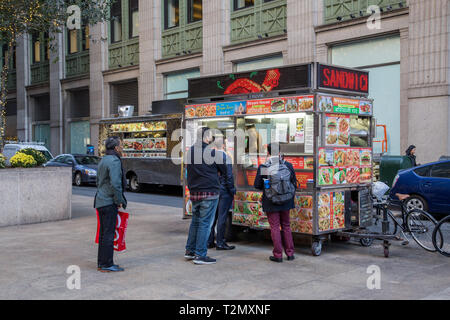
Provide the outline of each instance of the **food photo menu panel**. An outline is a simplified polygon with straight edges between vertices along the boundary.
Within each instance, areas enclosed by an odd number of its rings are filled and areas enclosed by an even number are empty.
[[[372,179],[372,154],[371,149],[365,148],[319,148],[319,184],[324,186],[328,185],[359,184],[370,183]]]

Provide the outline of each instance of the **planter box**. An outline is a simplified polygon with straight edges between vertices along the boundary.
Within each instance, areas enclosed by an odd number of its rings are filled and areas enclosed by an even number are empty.
[[[38,167],[40,168],[0,169],[0,227],[44,222],[71,219],[72,174],[72,168],[59,168],[55,167],[49,168]]]

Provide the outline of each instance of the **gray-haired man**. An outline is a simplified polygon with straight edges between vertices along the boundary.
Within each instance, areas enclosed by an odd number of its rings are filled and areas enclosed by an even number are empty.
[[[98,270],[102,272],[110,272],[123,271],[124,269],[113,263],[114,243],[115,228],[117,220],[118,208],[126,208],[127,202],[124,193],[127,184],[123,171],[121,162],[122,150],[122,143],[118,137],[110,137],[105,141],[106,154],[99,163],[97,175],[97,191],[94,202],[94,207],[98,209],[100,226],[99,237],[98,262]]]

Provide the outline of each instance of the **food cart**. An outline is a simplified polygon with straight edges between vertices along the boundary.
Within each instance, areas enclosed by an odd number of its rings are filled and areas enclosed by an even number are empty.
[[[128,180],[130,189],[135,192],[139,191],[142,183],[148,184],[181,186],[181,154],[175,150],[180,142],[173,138],[174,131],[181,128],[182,113],[171,113],[169,114],[156,114],[143,116],[103,119],[100,121],[98,150],[100,155],[104,155],[105,151],[104,141],[107,137],[114,136],[120,137],[123,143],[123,154],[122,161],[125,173]]]
[[[195,141],[195,131],[205,125],[227,137],[227,152],[233,160],[233,171],[237,191],[232,210],[232,225],[268,230],[269,224],[261,204],[262,192],[253,188],[258,166],[266,161],[268,143],[278,142],[284,159],[293,164],[299,185],[295,198],[295,209],[291,210],[292,232],[312,236],[312,254],[321,255],[322,241],[331,234],[350,229],[365,227],[371,224],[372,210],[370,191],[372,176],[373,101],[368,98],[368,72],[316,63],[242,73],[199,78],[189,80],[189,97],[185,108],[184,127],[188,132],[184,140],[183,150],[187,151]],[[184,217],[191,215],[192,206],[189,197],[189,190],[185,184],[184,189],[185,204]],[[237,131],[246,133],[244,139]]]

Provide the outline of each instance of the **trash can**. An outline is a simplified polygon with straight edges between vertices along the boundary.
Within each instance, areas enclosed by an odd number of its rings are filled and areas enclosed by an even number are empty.
[[[391,188],[394,179],[398,171],[403,169],[407,169],[412,167],[412,162],[410,158],[406,156],[402,156],[382,155],[380,162],[380,181],[386,183]]]

